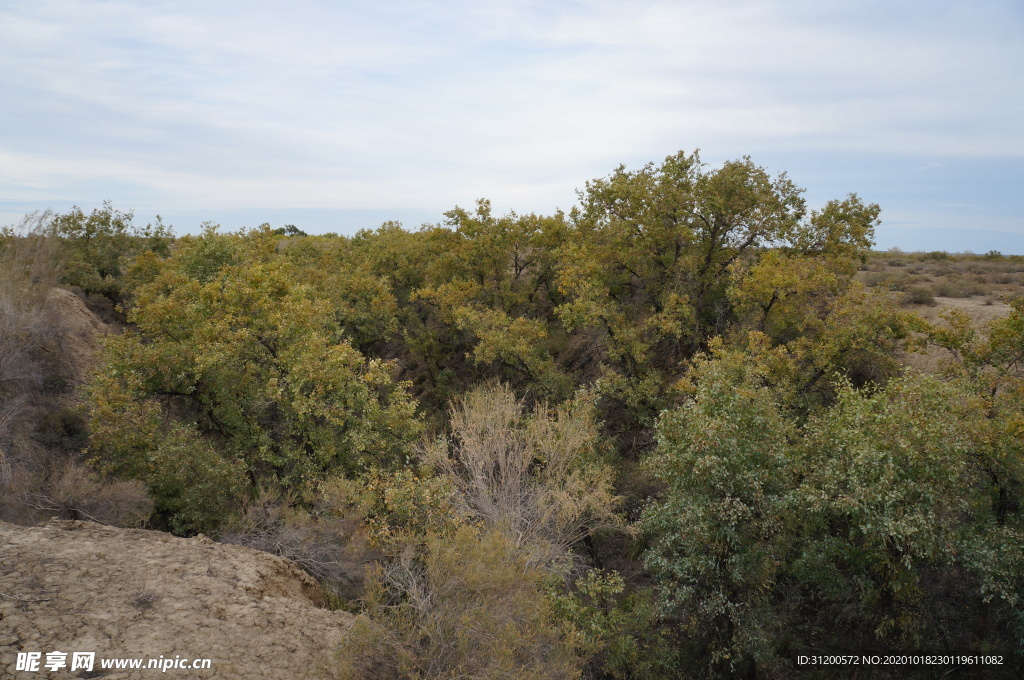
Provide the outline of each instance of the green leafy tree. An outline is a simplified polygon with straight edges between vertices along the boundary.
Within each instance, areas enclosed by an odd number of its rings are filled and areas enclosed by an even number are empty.
[[[459,208],[446,212],[448,230],[432,230],[431,238],[446,243],[443,252],[433,263],[423,286],[414,293],[415,298],[431,307],[439,321],[451,329],[448,336],[459,345],[452,350],[465,352],[479,370],[478,379],[496,377],[546,398],[562,399],[570,395],[571,381],[556,363],[557,339],[562,329],[550,316],[555,270],[554,248],[566,228],[562,214],[551,217],[508,215],[499,218],[492,215],[489,202],[481,200],[474,214]]]
[[[822,311],[819,302],[839,295],[854,270],[849,262],[869,249],[879,210],[877,205],[865,205],[854,195],[807,215],[801,190],[783,174],[774,177],[746,157],[709,171],[697,153],[680,152],[657,166],[650,164],[632,173],[621,167],[608,177],[590,182],[581,194],[582,207],[570,215],[572,233],[560,251],[559,288],[567,300],[555,310],[570,332],[585,332],[602,367],[599,388],[606,397],[621,405],[607,420],[615,427],[632,432],[652,427],[660,410],[679,402],[673,387],[682,365],[715,336],[725,335],[745,316],[752,326],[782,341],[795,339]]]
[[[166,255],[172,236],[171,230],[157,218],[156,224],[140,228],[132,225],[133,213],[117,211],[106,201],[102,209],[94,209],[88,216],[76,206],[67,213],[54,215],[49,223],[49,232],[60,240],[62,246],[63,264],[61,272],[61,282],[71,286],[77,286],[85,292],[103,295],[117,301],[124,292],[121,280],[124,262],[139,252],[150,251]]]
[[[1015,650],[1021,636],[1016,626],[1024,584],[1019,576],[1024,544],[1019,515],[1011,511],[1000,517],[1000,504],[986,502],[993,462],[1014,460],[1015,450],[1007,438],[993,440],[992,420],[963,386],[913,374],[889,382],[885,387],[858,388],[840,376],[832,379],[834,398],[810,408],[802,398],[800,365],[784,346],[772,347],[768,337],[753,335],[746,350],[712,342],[713,355],[698,359],[685,387],[692,397],[681,409],[665,412],[659,425],[659,448],[647,464],[666,490],[645,512],[642,526],[652,538],[645,563],[658,580],[662,615],[675,618],[686,642],[684,655],[703,664],[710,677],[738,677],[755,671],[767,677],[788,677],[794,655],[826,647],[837,653],[975,649]],[[979,615],[993,623],[976,627]]]
[[[882,640],[906,646],[923,645],[933,633],[919,607],[924,599],[922,575],[924,566],[941,568],[952,564],[960,543],[972,541],[972,477],[968,459],[972,446],[970,429],[962,426],[969,415],[954,409],[961,395],[935,380],[917,377],[891,382],[886,390],[871,395],[844,386],[835,405],[808,422],[801,445],[803,478],[793,497],[803,519],[803,545],[792,567],[800,580],[809,585],[840,626],[871,633],[874,639],[860,640],[865,647]]]
[[[335,472],[354,472],[370,465],[393,465],[407,457],[418,428],[413,405],[386,362],[366,358],[347,341],[330,300],[296,279],[293,269],[277,255],[273,235],[264,230],[228,238],[213,233],[182,242],[149,283],[137,290],[129,319],[136,327],[108,345],[109,377],[94,385],[91,412],[94,433],[91,447],[97,456],[123,474],[131,474],[138,451],[127,457],[115,440],[98,434],[119,426],[130,427],[129,422],[100,422],[102,399],[161,405],[163,413],[200,434],[226,462],[238,465],[251,490],[261,485],[301,490]],[[222,260],[220,245],[231,240],[230,256],[215,270],[211,264]]]
[[[659,450],[644,464],[667,487],[663,498],[647,507],[640,526],[653,538],[644,562],[660,583],[662,614],[677,619],[691,644],[689,653],[704,662],[706,675],[727,678],[773,660],[773,642],[784,623],[774,612],[771,597],[785,563],[792,535],[787,531],[785,507],[796,471],[791,463],[791,442],[795,432],[776,391],[766,385],[765,362],[758,356],[729,351],[719,345],[717,355],[700,359],[694,370],[695,389],[692,399],[675,411],[665,412],[658,426]]]

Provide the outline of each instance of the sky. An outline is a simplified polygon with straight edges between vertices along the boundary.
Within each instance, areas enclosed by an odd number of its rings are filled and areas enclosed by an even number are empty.
[[[743,156],[805,188],[810,208],[853,192],[884,210],[876,238],[879,249],[1024,252],[1024,4],[1017,0],[678,0],[674,2],[563,0],[395,0],[391,2],[228,0],[0,0],[0,224],[16,224],[28,212],[79,206],[88,211],[108,200],[144,225],[158,214],[179,233],[197,232],[205,220],[233,229],[267,223],[348,234],[395,219],[410,227],[443,221],[443,212],[488,197],[497,212],[548,214],[577,204],[577,190],[621,165],[634,169],[680,151],[698,149],[710,168]]]

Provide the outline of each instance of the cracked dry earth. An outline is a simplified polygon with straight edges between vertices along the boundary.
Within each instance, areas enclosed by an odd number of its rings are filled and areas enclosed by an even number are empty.
[[[286,559],[239,546],[220,544],[204,537],[185,539],[154,531],[120,529],[87,522],[52,520],[43,526],[23,527],[0,522],[0,678],[223,678],[310,680],[333,677],[334,651],[354,617],[318,607],[319,586],[307,575]],[[209,658],[210,670],[100,670],[101,658],[156,658]],[[41,652],[44,665],[48,651],[68,652],[65,668],[56,671],[16,672],[17,652]],[[96,652],[94,671],[71,670],[71,651]]]

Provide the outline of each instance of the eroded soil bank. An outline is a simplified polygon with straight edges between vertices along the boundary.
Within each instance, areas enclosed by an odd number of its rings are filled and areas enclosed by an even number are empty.
[[[317,584],[288,560],[239,546],[220,544],[203,537],[184,539],[153,531],[122,529],[86,522],[52,520],[41,527],[23,527],[0,522],[0,678],[111,678],[204,677],[296,680],[332,677],[333,651],[353,618],[348,613],[328,611],[317,606],[320,593]],[[211,659],[210,670],[101,670],[101,658],[168,659]],[[39,672],[15,672],[17,652],[42,652]],[[94,671],[71,670],[71,652],[96,652]],[[68,652],[65,668],[54,671],[44,669],[47,652]]]

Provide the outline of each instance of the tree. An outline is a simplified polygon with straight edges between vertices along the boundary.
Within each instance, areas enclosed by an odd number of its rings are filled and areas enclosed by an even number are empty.
[[[719,343],[713,355],[698,359],[691,379],[696,383],[692,399],[678,409],[664,413],[658,425],[658,450],[644,465],[666,488],[663,497],[646,508],[640,526],[652,538],[644,562],[659,582],[661,614],[679,621],[691,642],[690,653],[706,664],[705,672],[709,677],[740,677],[749,667],[774,661],[774,643],[786,621],[776,612],[772,596],[786,562],[793,530],[786,523],[786,502],[797,472],[792,463],[790,446],[796,430],[787,417],[781,395],[765,382],[771,352],[762,343],[760,353],[746,354],[729,350]]]
[[[686,363],[714,337],[728,334],[738,320],[770,334],[777,341],[793,340],[824,311],[818,302],[832,300],[844,291],[854,270],[849,262],[869,249],[880,208],[862,203],[856,196],[828,203],[824,209],[807,214],[801,190],[783,173],[774,177],[746,157],[709,171],[697,153],[680,152],[657,166],[650,164],[633,173],[620,166],[610,177],[589,182],[580,195],[582,206],[568,216],[572,231],[561,248],[558,287],[566,299],[555,311],[570,332],[590,338],[591,352],[601,362],[600,392],[618,405],[603,415],[616,429],[636,432],[652,427],[659,411],[678,403],[679,394],[672,389]]]
[[[1000,517],[1000,503],[987,504],[992,464],[1012,461],[1020,443],[993,437],[991,418],[963,386],[911,373],[883,386],[858,387],[841,377],[833,378],[833,399],[809,407],[802,397],[798,358],[755,333],[744,350],[712,342],[712,355],[699,356],[685,386],[692,400],[661,417],[658,449],[645,465],[665,486],[664,493],[647,508],[641,526],[652,538],[644,561],[658,580],[662,615],[677,620],[690,656],[705,661],[708,677],[737,677],[756,670],[767,677],[787,677],[794,656],[824,647],[836,653],[923,651],[950,653],[960,649],[1017,649],[1021,632],[1014,628],[1024,590],[1021,573],[1024,538],[1018,513],[1011,511]]]
[[[162,449],[164,439],[180,435],[218,453],[205,455],[240,470],[250,491],[261,485],[302,491],[333,472],[353,473],[372,464],[390,466],[408,456],[419,427],[404,386],[393,381],[391,367],[383,361],[365,358],[345,337],[330,300],[297,280],[291,267],[277,255],[273,235],[264,230],[226,238],[213,232],[182,242],[149,283],[138,288],[129,320],[136,328],[108,344],[109,371],[93,384],[90,406],[92,437],[90,446],[100,462],[119,474],[135,474],[140,459]],[[140,408],[155,409],[176,424],[172,427],[154,426],[151,439],[126,450],[117,432],[135,428],[129,416]],[[125,403],[124,408],[106,409],[106,403]]]
[[[94,209],[88,216],[76,205],[68,213],[53,215],[49,225],[48,232],[60,240],[64,261],[61,274],[61,283],[79,287],[86,293],[100,294],[117,301],[124,292],[121,282],[123,262],[140,252],[151,251],[166,255],[172,236],[170,228],[164,225],[158,215],[156,224],[140,228],[132,225],[133,213],[115,210],[109,201],[100,209]]]
[[[554,340],[562,331],[551,317],[552,299],[555,294],[555,246],[566,233],[564,217],[560,212],[551,217],[510,214],[499,218],[492,214],[489,202],[481,199],[474,214],[458,207],[446,213],[448,229],[429,231],[430,238],[446,244],[429,270],[423,286],[414,293],[414,298],[430,306],[439,321],[449,328],[453,352],[466,352],[480,372],[478,379],[498,378],[542,398],[560,400],[570,396],[571,380],[556,364]]]

